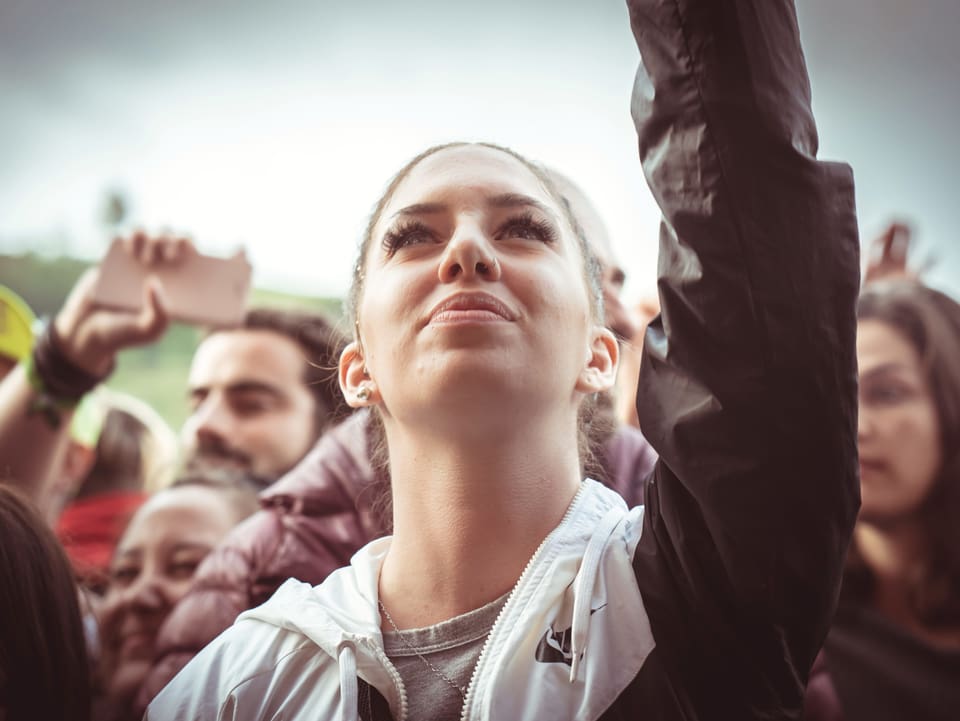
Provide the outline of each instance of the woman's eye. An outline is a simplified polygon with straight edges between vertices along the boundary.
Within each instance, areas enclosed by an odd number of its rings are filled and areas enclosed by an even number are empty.
[[[418,221],[411,221],[402,224],[392,229],[385,234],[382,244],[389,257],[402,248],[419,244],[436,242],[436,237],[430,228]]]
[[[199,560],[192,560],[188,561],[180,561],[172,563],[168,568],[168,574],[171,578],[180,579],[184,579],[191,578],[194,574],[200,562]]]
[[[111,569],[110,574],[110,584],[121,587],[131,584],[139,573],[139,568],[128,566]]]
[[[892,405],[902,402],[910,397],[910,392],[906,389],[899,386],[891,385],[879,385],[867,389],[864,395],[867,402],[873,404],[879,404]]]
[[[532,215],[523,215],[507,221],[499,230],[497,234],[498,239],[508,239],[535,240],[548,243],[555,241],[556,232],[548,222],[535,219]]]

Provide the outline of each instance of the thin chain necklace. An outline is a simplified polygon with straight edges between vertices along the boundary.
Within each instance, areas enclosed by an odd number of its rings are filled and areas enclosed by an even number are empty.
[[[380,610],[403,644],[407,649],[411,651],[430,669],[435,676],[455,690],[461,698],[463,704],[466,699],[466,689],[458,685],[438,668],[417,649],[411,644],[404,634],[397,626],[382,602],[378,599],[378,605]]]

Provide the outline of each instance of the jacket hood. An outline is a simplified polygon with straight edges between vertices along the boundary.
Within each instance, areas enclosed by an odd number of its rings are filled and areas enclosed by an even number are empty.
[[[288,630],[300,632],[324,648],[337,645],[344,636],[369,638],[375,641],[382,641],[377,603],[377,586],[382,563],[390,544],[390,538],[383,538],[372,542],[356,553],[349,566],[335,571],[321,585],[315,586],[293,579],[287,580],[267,602],[242,614],[240,618],[252,618]]]
[[[564,689],[555,702],[581,712],[614,697],[636,672],[653,645],[629,562],[639,536],[643,509],[629,512],[622,498],[600,484],[589,479],[584,481],[559,525],[547,537],[531,559],[511,593],[485,644],[467,696],[467,718],[486,717],[502,700],[490,696],[491,682],[505,683],[522,676],[524,684],[546,683]],[[319,587],[289,579],[267,603],[242,615],[239,620],[251,618],[306,637],[338,663],[343,713],[355,707],[357,676],[382,692],[399,720],[406,717],[406,701],[400,676],[383,651],[378,604],[378,578],[391,538],[382,538],[367,545],[352,557],[350,566],[335,571]],[[633,607],[624,623],[640,625],[624,637],[632,639],[626,655],[609,654],[610,644],[617,645],[608,632],[590,633],[593,614],[606,607]],[[585,691],[598,686],[586,682],[591,676],[611,674],[611,668],[589,662],[616,656],[616,683],[599,684],[608,691],[599,698]],[[507,710],[517,718],[533,718],[525,707]],[[610,580],[623,597],[608,597]],[[520,655],[524,658],[519,667],[514,664]],[[637,637],[648,639],[637,645]]]
[[[294,579],[287,580],[266,603],[241,615],[237,620],[252,619],[301,635],[316,644],[336,665],[340,679],[342,720],[357,719],[358,677],[380,690],[399,718],[406,717],[406,701],[398,673],[384,652],[377,598],[378,580],[382,563],[390,544],[390,538],[382,538],[368,544],[354,556],[349,567],[338,569],[317,587]]]

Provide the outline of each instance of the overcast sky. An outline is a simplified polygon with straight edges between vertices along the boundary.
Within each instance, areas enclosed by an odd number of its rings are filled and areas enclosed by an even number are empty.
[[[658,214],[641,176],[629,110],[629,94],[637,58],[622,0],[486,0],[482,3],[295,0],[143,3],[129,0],[0,0],[0,251],[57,250],[68,238],[74,251],[92,259],[104,248],[100,213],[106,192],[120,188],[132,199],[131,219],[152,228],[167,226],[192,233],[203,251],[220,254],[245,244],[260,286],[320,295],[342,294],[348,284],[356,243],[370,209],[392,172],[425,146],[453,139],[492,139],[554,166],[580,182],[605,216],[631,277],[630,294],[653,289]],[[840,158],[855,166],[862,237],[869,240],[894,216],[914,223],[920,256],[938,258],[929,280],[960,295],[960,245],[953,215],[960,157],[955,131],[960,113],[960,3],[955,0],[800,0],[799,13],[812,79],[823,157]]]

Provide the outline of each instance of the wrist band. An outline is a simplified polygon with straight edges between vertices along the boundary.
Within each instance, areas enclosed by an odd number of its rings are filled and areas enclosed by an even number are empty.
[[[78,402],[81,397],[105,380],[113,370],[113,364],[103,375],[94,375],[79,367],[64,354],[60,341],[56,333],[54,324],[51,320],[37,340],[32,356],[34,368],[45,392],[58,400]]]
[[[33,356],[31,353],[20,363],[24,368],[27,379],[36,394],[30,403],[27,413],[29,417],[36,414],[41,414],[51,428],[55,429],[59,428],[63,420],[62,416],[64,412],[74,410],[80,399],[59,399],[52,396],[47,390],[37,371]]]
[[[37,340],[32,353],[23,362],[28,381],[37,394],[30,407],[29,413],[42,413],[52,428],[58,428],[61,422],[63,412],[74,408],[83,396],[107,378],[113,370],[115,363],[102,375],[94,375],[79,367],[64,355],[51,320]]]

